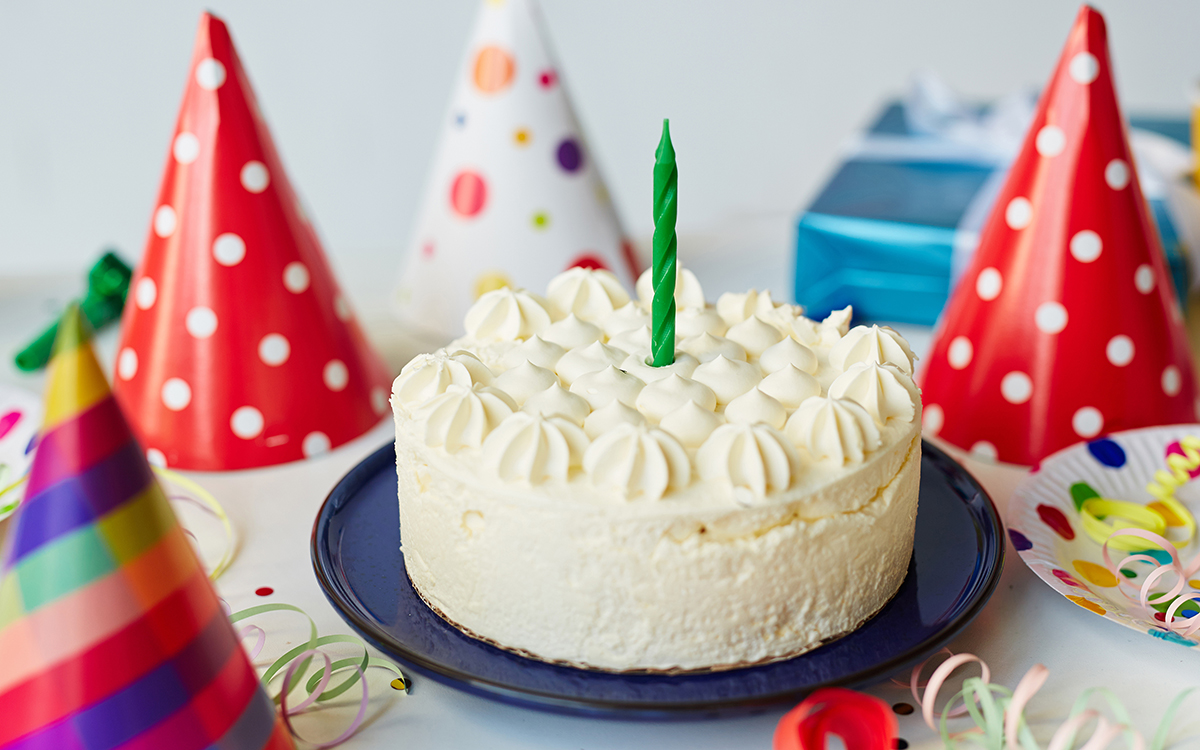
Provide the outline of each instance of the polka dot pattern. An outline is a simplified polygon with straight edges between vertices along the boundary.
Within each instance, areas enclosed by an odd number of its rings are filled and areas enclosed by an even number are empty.
[[[1005,375],[1001,382],[1001,391],[1004,399],[1011,404],[1023,404],[1031,398],[1033,390],[1033,384],[1028,375],[1019,371],[1013,371]]]
[[[146,457],[148,462],[153,466],[161,468],[167,468],[167,461],[165,456],[162,451],[154,448],[146,449]]]
[[[1117,586],[1118,581],[1114,574],[1104,567],[1090,561],[1077,559],[1073,561],[1073,566],[1078,574],[1084,578],[1088,582],[1098,586],[1108,588]]]
[[[1072,427],[1077,435],[1085,439],[1094,437],[1102,431],[1104,426],[1104,418],[1099,409],[1091,406],[1086,406],[1077,410],[1072,417]]]
[[[577,172],[583,168],[583,152],[576,140],[572,138],[567,138],[560,142],[556,150],[556,157],[558,165],[565,171],[569,173]]]
[[[240,181],[243,187],[251,193],[258,194],[266,190],[270,182],[270,176],[266,166],[262,162],[253,160],[247,162],[242,168],[240,174]]]
[[[1110,161],[1105,168],[1105,180],[1108,186],[1114,190],[1121,190],[1128,186],[1130,179],[1130,171],[1128,163],[1122,159],[1117,158]]]
[[[1045,125],[1038,133],[1036,140],[1036,149],[1042,156],[1049,157],[1053,157],[1059,155],[1064,150],[1066,143],[1065,135],[1059,127],[1052,125]]]
[[[202,89],[214,91],[220,88],[226,80],[226,71],[224,66],[220,61],[213,58],[205,58],[198,63],[195,72],[195,80]]]
[[[1009,537],[1014,547],[1018,551],[1024,551],[1032,548],[1032,544],[1026,536],[1016,529],[1009,529],[1008,532]]]
[[[923,407],[922,422],[923,432],[931,436],[936,436],[940,431],[944,423],[945,416],[942,407],[936,404],[928,404]]]
[[[966,368],[970,363],[973,357],[973,346],[970,340],[962,336],[958,336],[952,341],[948,349],[948,360],[951,367],[958,370]]]
[[[1044,333],[1051,334],[1061,333],[1066,328],[1068,321],[1068,314],[1066,308],[1060,303],[1056,301],[1047,301],[1037,307],[1035,313],[1035,323],[1038,329]]]
[[[138,308],[143,310],[147,310],[153,307],[157,299],[157,286],[153,279],[146,277],[142,277],[138,282],[135,288],[135,303]]]
[[[196,136],[188,132],[181,132],[176,137],[173,143],[172,152],[176,161],[182,164],[189,164],[193,162],[198,158],[200,149],[200,144]]]
[[[187,314],[185,320],[185,327],[189,334],[198,339],[206,339],[214,334],[218,326],[218,320],[216,314],[211,308],[199,306],[191,309]]]
[[[1022,149],[1012,164],[990,220],[985,224],[969,273],[945,307],[931,356],[920,376],[925,401],[943,409],[940,438],[965,450],[982,441],[995,444],[1001,461],[1030,465],[1068,445],[1095,439],[1116,429],[1194,421],[1200,412],[1181,311],[1171,295],[1140,190],[1122,115],[1113,87],[1106,37],[1094,11],[1083,9],[1061,55],[1062,64],[1047,83]]]
[[[258,409],[250,406],[242,406],[234,411],[230,419],[230,428],[236,436],[244,440],[253,439],[262,433],[264,426],[264,417]]]
[[[258,348],[258,355],[261,361],[271,367],[277,367],[285,363],[289,359],[291,348],[288,339],[281,334],[273,333],[265,335],[260,341]]]
[[[156,210],[154,215],[153,224],[154,231],[157,236],[161,238],[166,238],[171,236],[175,231],[177,224],[177,216],[173,207],[169,205],[161,205]]]
[[[1018,230],[1023,229],[1029,225],[1032,220],[1033,212],[1032,205],[1028,199],[1023,197],[1016,197],[1011,200],[1007,206],[1005,213],[1006,224],[1013,230]]]
[[[1003,279],[998,269],[991,267],[983,269],[976,278],[976,292],[981,300],[990,301],[999,296],[1003,286]]]
[[[1058,535],[1065,540],[1069,541],[1075,539],[1075,531],[1067,518],[1063,512],[1057,508],[1049,505],[1042,504],[1037,506],[1036,512],[1040,519]]]
[[[150,241],[133,281],[112,373],[113,387],[151,462],[180,469],[231,470],[297,460],[345,442],[373,427],[388,410],[388,372],[367,344],[326,265],[320,242],[296,193],[272,155],[277,152],[242,71],[223,24],[205,17],[207,41],[198,50],[169,148],[163,193],[150,209]],[[485,121],[468,102],[461,107],[467,131]],[[551,143],[534,143],[535,152],[553,160]]]
[[[341,391],[345,389],[349,381],[349,374],[347,366],[340,360],[335,359],[328,362],[323,369],[323,380],[326,386],[332,391]]]
[[[128,347],[126,347],[120,350],[117,361],[117,375],[123,380],[129,381],[136,376],[138,368],[138,357],[136,351]]]
[[[1080,52],[1073,57],[1069,64],[1069,75],[1077,83],[1086,85],[1095,81],[1099,73],[1099,63],[1096,57],[1089,52]]]
[[[1149,294],[1154,290],[1156,283],[1155,273],[1150,265],[1146,264],[1142,264],[1137,267],[1134,277],[1134,283],[1137,290],[1144,295]]]
[[[1102,241],[1096,232],[1089,230],[1084,230],[1075,234],[1072,238],[1069,245],[1071,255],[1077,260],[1083,263],[1089,263],[1095,261],[1100,255],[1102,251]]]
[[[1163,371],[1161,378],[1162,391],[1168,396],[1175,396],[1179,394],[1182,388],[1182,377],[1180,369],[1173,365],[1169,365]]]
[[[970,453],[975,458],[987,462],[995,462],[999,456],[995,445],[988,441],[978,441],[971,446]]]
[[[241,237],[234,233],[224,233],[217,236],[213,242],[212,251],[214,259],[222,266],[231,267],[237,265],[245,258],[246,250],[245,244]]]
[[[172,411],[180,411],[186,408],[190,404],[192,396],[191,387],[185,380],[175,377],[166,380],[161,389],[161,398],[164,405]]]
[[[376,413],[381,415],[387,411],[388,407],[388,396],[386,391],[381,387],[376,387],[371,390],[370,399],[371,397],[372,408]]]
[[[302,450],[305,457],[312,457],[321,455],[327,453],[331,448],[331,442],[327,435],[318,431],[314,431],[305,436],[302,443]]]
[[[294,294],[299,294],[304,292],[309,288],[310,282],[310,275],[307,266],[299,261],[295,261],[286,265],[283,272],[283,284],[286,289]]]
[[[516,64],[512,56],[505,50],[497,46],[488,45],[480,49],[475,58],[473,73],[473,78],[476,88],[481,92],[487,94],[495,94],[502,91],[511,85],[514,76]]]
[[[1116,441],[1109,439],[1101,439],[1089,442],[1087,446],[1088,452],[1103,466],[1114,469],[1123,467],[1128,460],[1125,451]],[[1091,490],[1093,496],[1100,496],[1095,490]],[[1073,486],[1072,491],[1073,499],[1075,494]],[[1077,506],[1082,504],[1077,502]]]
[[[458,174],[452,182],[450,194],[450,203],[453,210],[458,216],[465,218],[475,217],[484,209],[487,199],[487,187],[486,182],[480,174],[472,171],[463,171]]]
[[[1106,347],[1106,356],[1110,363],[1119,367],[1124,367],[1132,362],[1134,355],[1134,346],[1132,340],[1127,335],[1117,335],[1110,339]]]

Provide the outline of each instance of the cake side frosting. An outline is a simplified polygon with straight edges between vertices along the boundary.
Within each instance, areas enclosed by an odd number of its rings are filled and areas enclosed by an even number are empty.
[[[849,309],[818,322],[802,317],[800,308],[775,303],[768,293],[727,294],[708,306],[694,276],[682,269],[677,287],[677,358],[670,367],[649,367],[648,289],[642,280],[634,301],[607,272],[573,268],[552,281],[545,297],[507,288],[483,295],[466,318],[467,336],[406,366],[393,387],[402,534],[407,572],[421,595],[449,620],[476,635],[549,659],[608,669],[690,669],[755,662],[801,651],[858,625],[888,600],[903,577],[911,547],[919,466],[919,394],[911,379],[913,357],[905,341],[889,328],[849,326]]]

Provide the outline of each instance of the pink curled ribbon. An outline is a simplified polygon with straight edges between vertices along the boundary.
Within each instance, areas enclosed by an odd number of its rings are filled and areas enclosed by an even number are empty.
[[[389,661],[371,656],[365,642],[355,636],[345,635],[320,636],[314,620],[301,609],[293,605],[281,603],[263,604],[230,614],[227,605],[222,601],[232,624],[264,613],[283,611],[299,613],[309,622],[309,639],[279,657],[268,666],[260,679],[270,695],[270,684],[282,673],[282,685],[271,699],[279,704],[282,719],[293,736],[320,750],[340,744],[355,734],[364,723],[370,695],[365,676],[366,670],[372,668],[384,669],[396,676],[393,687],[397,682],[407,695],[411,690],[411,683],[401,670]],[[301,737],[292,724],[291,718],[320,703],[336,698],[360,682],[362,687],[362,694],[356,716],[339,736],[327,742],[319,743]],[[255,645],[248,651],[252,662],[261,652],[267,640],[265,629],[248,623],[237,631],[240,639],[256,636]],[[362,649],[362,655],[335,660],[322,648],[338,643],[352,644]],[[320,657],[324,663],[304,683],[303,678],[315,657]],[[289,705],[289,696],[303,684],[306,695],[293,705]],[[330,687],[334,674],[344,671],[351,671],[347,678]]]
[[[929,660],[914,667],[908,684],[893,680],[895,684],[909,687],[927,726],[939,733],[945,748],[980,747],[990,750],[1041,750],[1026,721],[1024,712],[1031,699],[1045,685],[1050,672],[1042,663],[1031,667],[1011,692],[1003,686],[987,683],[990,672],[986,663],[972,653],[953,654],[943,649],[950,656],[934,670],[926,684],[920,684],[920,675]],[[1164,750],[1169,731],[1182,704],[1197,688],[1185,689],[1170,702],[1149,746],[1132,724],[1128,712],[1108,688],[1089,688],[1082,693],[1073,706],[1067,718],[1052,735],[1046,750],[1067,750],[1074,747],[1076,736],[1093,720],[1097,723],[1090,737],[1080,750],[1103,750],[1121,736],[1132,750]],[[939,714],[935,707],[940,693],[953,672],[972,663],[980,665],[981,676],[964,679],[960,690],[951,697]],[[948,727],[948,720],[968,714],[976,726],[952,733]],[[1107,702],[1114,721],[1087,706],[1095,695]],[[960,700],[963,705],[951,709]]]
[[[1191,586],[1190,582],[1200,571],[1200,553],[1186,565],[1182,561],[1179,551],[1174,544],[1163,536],[1145,530],[1129,528],[1115,531],[1103,545],[1102,552],[1105,567],[1117,578],[1119,591],[1140,608],[1143,615],[1152,621],[1157,610],[1153,605],[1166,606],[1163,621],[1167,631],[1185,637],[1191,637],[1200,631],[1200,614],[1176,620],[1176,615],[1183,606],[1190,602],[1200,603],[1200,592]],[[1165,564],[1149,554],[1139,553],[1127,555],[1118,563],[1114,563],[1109,547],[1112,540],[1119,536],[1132,536],[1148,541],[1164,550],[1171,559]],[[1122,572],[1128,565],[1137,562],[1147,563],[1154,566],[1139,587],[1131,583]],[[1166,592],[1154,592],[1157,583],[1168,574],[1175,574],[1175,581]],[[1136,596],[1130,592],[1136,588]]]

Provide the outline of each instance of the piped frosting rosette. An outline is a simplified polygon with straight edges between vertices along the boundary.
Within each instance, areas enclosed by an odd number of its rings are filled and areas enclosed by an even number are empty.
[[[739,505],[756,504],[854,469],[915,430],[920,398],[911,378],[914,357],[903,337],[887,327],[849,327],[850,310],[838,311],[819,323],[804,317],[802,308],[773,300],[769,292],[726,294],[708,305],[697,276],[680,267],[675,292],[678,312],[675,363],[661,368],[647,364],[651,343],[649,315],[653,291],[644,273],[632,298],[609,272],[575,267],[551,280],[545,296],[507,287],[483,294],[465,317],[466,335],[444,349],[413,359],[395,381],[393,408],[411,422],[429,448],[469,458],[477,450],[481,472],[515,486],[566,483],[584,495],[638,503],[686,498],[693,486],[724,486]]]

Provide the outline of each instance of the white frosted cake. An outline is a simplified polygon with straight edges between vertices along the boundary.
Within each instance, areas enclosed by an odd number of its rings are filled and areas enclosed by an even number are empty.
[[[774,303],[768,293],[726,294],[710,306],[693,274],[681,270],[677,283],[677,352],[673,366],[649,367],[651,281],[643,274],[633,301],[609,272],[574,268],[553,279],[545,297],[506,288],[483,294],[466,316],[466,337],[406,365],[393,387],[402,546],[408,576],[419,595],[446,620],[473,637],[543,660],[600,669],[669,671],[730,668],[794,656],[855,629],[890,601],[907,573],[912,547],[920,468],[920,396],[911,378],[914,357],[902,337],[888,327],[849,327],[849,308],[816,323],[796,306]]]

